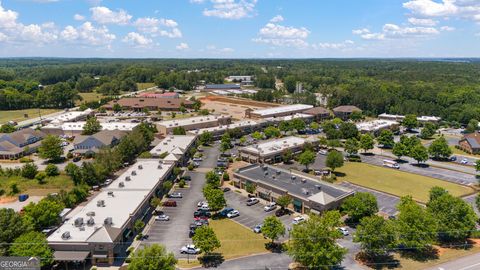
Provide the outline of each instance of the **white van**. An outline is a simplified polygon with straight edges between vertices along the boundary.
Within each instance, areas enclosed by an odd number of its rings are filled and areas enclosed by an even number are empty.
[[[396,169],[399,169],[400,167],[398,163],[392,160],[383,160],[383,166]]]

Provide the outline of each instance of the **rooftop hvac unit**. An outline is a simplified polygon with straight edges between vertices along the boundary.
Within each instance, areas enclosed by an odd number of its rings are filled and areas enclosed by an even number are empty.
[[[315,187],[319,190],[321,190],[321,185],[315,185]]]
[[[67,240],[71,238],[71,236],[69,231],[67,231],[63,233],[61,237],[63,240]]]
[[[279,170],[277,170],[276,173],[276,174],[280,175],[278,174],[281,174],[281,171]]]
[[[265,171],[264,174],[266,177],[268,175],[268,171]]]
[[[144,168],[143,167],[142,165],[138,165],[138,169],[140,170]]]
[[[105,201],[104,200],[100,200],[98,201],[97,202],[97,206],[100,207],[105,207]]]
[[[130,181],[131,179],[131,177],[130,176],[126,176],[125,179],[125,181]]]
[[[160,163],[157,167],[158,169],[162,169],[162,165]]]
[[[176,126],[178,126],[178,123],[173,124]]]
[[[107,195],[110,197],[114,197],[114,195],[113,191],[108,191]]]
[[[87,222],[88,227],[89,226],[93,226],[95,223],[94,219],[92,218],[94,217],[90,217]]]
[[[125,186],[124,182],[119,182],[118,186],[121,188],[123,188]]]
[[[75,227],[79,227],[83,225],[83,218],[81,217],[79,217],[75,219],[74,223]]]
[[[132,177],[133,176],[137,175],[136,171],[134,169],[131,173]]]
[[[303,188],[302,191],[303,194],[305,195],[309,195],[309,193],[310,193],[308,189]]]
[[[80,231],[85,231],[85,227],[83,225],[80,227],[79,228]]]
[[[105,217],[104,224],[105,225],[112,225],[113,224],[113,220],[112,217],[107,217],[106,219]]]
[[[163,145],[168,145],[168,142],[164,142]]]
[[[301,181],[302,183],[306,183],[306,179],[304,178],[302,178]]]
[[[291,177],[292,180],[295,180],[296,178],[295,174],[294,176],[293,174]]]
[[[195,120],[192,120],[192,123],[195,123]]]
[[[95,216],[95,212],[94,211],[90,211],[89,213],[88,211],[86,215],[90,217],[91,217]]]

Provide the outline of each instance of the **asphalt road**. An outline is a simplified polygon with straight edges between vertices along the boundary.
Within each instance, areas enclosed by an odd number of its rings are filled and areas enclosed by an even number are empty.
[[[163,211],[170,217],[170,221],[155,221],[146,233],[149,235],[148,240],[144,241],[144,244],[160,243],[166,246],[167,250],[171,251],[175,254],[176,258],[187,258],[187,255],[183,255],[179,253],[179,249],[184,245],[193,243],[188,235],[189,230],[189,226],[193,221],[193,213],[197,208],[197,202],[204,200],[202,191],[205,181],[205,172],[213,168],[212,163],[214,167],[219,154],[218,147],[212,147],[204,149],[204,159],[197,170],[186,174],[191,176],[190,187],[185,189],[175,190],[176,192],[180,192],[184,195],[182,199],[172,199],[177,201],[177,207],[164,207]]]
[[[477,253],[472,255],[460,258],[456,260],[450,261],[446,263],[435,266],[436,267],[429,268],[426,270],[479,270],[480,268],[480,253]]]
[[[221,270],[284,270],[288,269],[288,265],[293,261],[287,254],[283,253],[267,253],[269,254],[264,254],[246,257],[223,262],[224,263],[214,268]],[[210,268],[194,268],[197,269],[212,269]]]

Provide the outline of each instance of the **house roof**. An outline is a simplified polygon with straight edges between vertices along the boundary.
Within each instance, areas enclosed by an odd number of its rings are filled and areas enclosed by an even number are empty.
[[[480,148],[480,133],[476,132],[473,132],[475,133],[465,134],[463,140],[467,141],[470,146],[475,149],[476,148]]]
[[[359,111],[361,112],[362,110],[355,106],[351,105],[342,105],[344,106],[339,106],[333,109],[334,113],[335,112],[351,113],[355,111]]]
[[[205,86],[205,89],[239,89],[241,88],[239,84],[209,84]]]
[[[18,130],[12,133],[0,133],[0,141],[4,141],[7,140],[17,144],[21,144],[26,142],[26,141],[32,137],[42,137],[40,138],[46,137],[44,133],[38,130],[34,130],[30,128],[28,128],[24,129]]]
[[[114,139],[119,139],[126,135],[126,131],[114,130],[103,130],[99,132],[92,135],[82,135],[76,136],[73,143],[76,145],[81,143],[88,139],[93,138],[99,141],[103,144],[106,145],[110,145]]]
[[[309,109],[303,112],[303,113],[313,115],[321,115],[330,114],[330,111],[327,109],[323,107],[316,107]]]
[[[193,102],[189,100],[177,98],[166,99],[156,98],[149,98],[131,97],[123,98],[119,100],[114,100],[109,102],[105,107],[108,108],[112,108],[114,105],[116,103],[123,107],[133,107],[137,108],[154,107],[162,109],[178,109],[183,104],[187,106],[193,105]]]

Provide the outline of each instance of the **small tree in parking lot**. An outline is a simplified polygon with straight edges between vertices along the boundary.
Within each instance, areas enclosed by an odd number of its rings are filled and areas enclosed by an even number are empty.
[[[218,174],[214,171],[209,171],[206,175],[206,183],[214,187],[219,187],[220,185],[220,178]]]
[[[339,152],[335,150],[333,150],[328,153],[326,161],[326,165],[334,171],[335,171],[335,169],[340,167],[343,166],[344,161],[343,159],[343,155]]]
[[[277,197],[276,203],[282,208],[287,208],[292,202],[292,198],[290,196],[286,195],[283,195],[278,198]]]
[[[145,224],[142,220],[139,219],[135,221],[134,226],[134,230],[137,232],[139,232],[144,228]]]
[[[256,188],[255,184],[250,183],[246,183],[245,188],[246,191],[251,194],[254,194],[256,190]]]
[[[315,157],[316,159],[315,153],[309,150],[305,150],[298,158],[298,162],[303,165],[305,166],[307,172],[309,169],[309,165],[313,164],[315,161]]]
[[[266,217],[263,223],[261,230],[263,235],[267,238],[271,239],[272,243],[276,240],[281,236],[285,235],[285,228],[282,222],[275,216],[270,216]]]
[[[226,202],[223,191],[217,188],[207,184],[203,189],[203,194],[205,198],[208,203],[210,209],[215,212],[221,210],[226,204]]]
[[[200,226],[202,227],[195,229],[195,234],[192,238],[192,240],[195,246],[201,250],[205,255],[208,255],[216,249],[220,248],[221,244],[212,228],[207,226]]]

